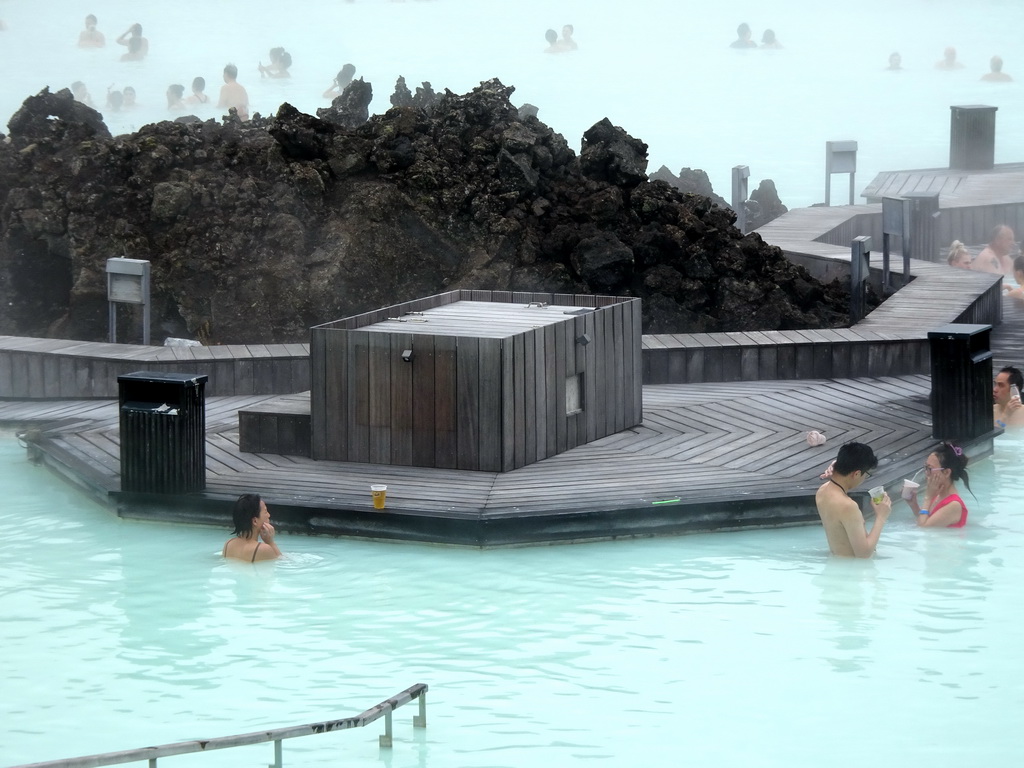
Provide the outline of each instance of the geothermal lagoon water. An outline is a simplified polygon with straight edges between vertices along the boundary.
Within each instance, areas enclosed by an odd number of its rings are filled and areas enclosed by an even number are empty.
[[[122,521],[28,462],[10,435],[0,440],[1,531],[0,644],[4,654],[4,681],[0,689],[0,764],[6,765],[256,730],[353,715],[416,682],[428,683],[428,728],[413,732],[414,704],[396,711],[393,751],[377,749],[382,722],[366,729],[291,740],[284,744],[285,766],[509,767],[582,765],[809,766],[904,768],[909,765],[1016,768],[1024,741],[1018,723],[1024,700],[1019,594],[1024,578],[1024,527],[1019,486],[1024,440],[997,439],[996,456],[973,467],[968,528],[922,532],[899,503],[873,561],[830,559],[819,527],[750,531],[659,539],[483,551],[403,544],[282,536],[286,559],[256,566],[222,561],[219,554],[226,530]],[[273,757],[270,744],[159,761],[161,766],[265,766]]]
[[[121,521],[26,461],[15,440],[0,438],[0,557],[6,565],[0,600],[4,679],[0,689],[0,763],[6,765],[349,716],[417,681],[430,684],[427,730],[413,733],[410,707],[396,712],[394,751],[377,750],[377,728],[285,742],[289,766],[455,766],[612,765],[903,766],[1017,766],[1024,742],[1018,724],[1024,701],[1019,595],[1024,576],[1021,440],[999,439],[995,458],[976,467],[968,529],[922,532],[899,506],[876,559],[862,563],[830,559],[817,527],[486,552],[284,536],[288,559],[262,567],[225,563],[217,557],[227,531]],[[1019,54],[1024,5],[1016,0],[863,2],[843,8],[797,0],[780,7],[745,0],[722,6],[678,0],[619,3],[464,0],[271,3],[266,0],[141,4],[127,0],[0,0],[1,121],[28,95],[83,79],[100,103],[107,86],[137,88],[140,107],[108,118],[117,133],[163,118],[166,86],[203,75],[215,94],[224,63],[236,62],[255,111],[271,114],[283,100],[312,113],[340,65],[351,60],[376,91],[372,112],[385,109],[397,75],[461,93],[496,75],[577,148],[583,131],[604,116],[650,144],[651,168],[703,167],[726,196],[731,165],[749,164],[753,182],[770,176],[791,208],[823,200],[824,142],[846,138],[860,141],[859,190],[880,170],[946,165],[950,104],[998,105],[996,162],[1024,161],[1024,55]],[[267,764],[271,746],[161,760],[177,767]],[[739,21],[775,30],[785,50],[736,52],[727,48]],[[113,39],[135,21],[143,23],[152,51],[143,63],[121,63]],[[255,65],[279,44],[294,56],[291,81],[261,81]],[[564,56],[543,55],[543,31],[574,23],[580,50]],[[74,46],[86,12],[98,15],[108,48],[82,52]],[[997,86],[979,82],[991,55],[999,53],[1017,82]],[[951,73],[933,69],[945,46],[955,45],[967,67]],[[884,72],[891,51],[901,51],[906,72]]]
[[[105,115],[113,132],[126,132],[167,116],[165,92],[172,82],[188,87],[195,76],[204,76],[215,100],[225,62],[235,62],[255,111],[271,115],[284,100],[309,113],[329,103],[321,95],[343,64],[350,61],[375,90],[370,112],[385,112],[397,77],[404,74],[411,89],[426,79],[438,91],[466,92],[492,76],[516,87],[513,103],[527,102],[578,151],[583,131],[605,116],[649,145],[651,172],[663,164],[676,173],[682,166],[706,169],[718,193],[729,198],[730,168],[741,163],[751,167],[751,190],[763,178],[775,179],[783,203],[796,208],[824,200],[824,142],[851,139],[860,142],[857,193],[881,170],[947,166],[950,105],[983,104],[998,106],[996,162],[1024,161],[1024,57],[1020,44],[1024,5],[1017,0],[865,0],[846,7],[801,0],[775,4],[742,0],[722,5],[683,0],[596,3],[579,0],[448,0],[393,2],[382,0],[307,0],[297,3],[228,0],[141,4],[128,0],[47,0],[44,13],[30,0],[0,0],[0,15],[9,28],[0,34],[0,52],[5,74],[0,89],[0,121],[5,122],[28,94],[82,80],[102,110],[107,87],[134,86],[140,104],[134,111]],[[136,21],[142,23],[151,51],[144,62],[121,63],[114,39]],[[749,23],[758,41],[766,27],[775,31],[784,49],[735,51],[728,47],[742,21]],[[261,80],[257,66],[274,46],[285,46],[294,60],[291,80]],[[572,23],[580,50],[564,55],[544,54],[544,30]],[[86,13],[96,14],[108,47],[93,51],[74,47]],[[1000,54],[1015,83],[995,84],[979,81],[992,55]],[[948,73],[933,68],[946,46],[956,46],[965,68]],[[905,71],[884,71],[892,51],[900,51]],[[833,201],[845,201],[846,176],[835,179]],[[220,117],[212,106],[198,116]]]

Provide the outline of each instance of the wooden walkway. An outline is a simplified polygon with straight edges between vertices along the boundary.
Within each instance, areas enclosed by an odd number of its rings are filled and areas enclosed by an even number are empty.
[[[236,411],[263,402],[266,398],[211,398],[207,405],[207,491],[160,500],[155,506],[119,494],[119,441],[116,402],[0,402],[0,424],[43,427],[35,454],[126,516],[227,525],[230,504],[241,492],[261,491],[281,529],[294,532],[417,540],[479,546],[667,534],[736,527],[798,524],[817,520],[812,498],[821,472],[844,441],[857,440],[871,444],[883,461],[876,476],[891,484],[918,468],[931,440],[928,377],[915,377],[655,386],[644,388],[644,424],[512,472],[492,473],[320,461],[240,451]],[[387,508],[379,513],[371,508],[369,484],[388,484]],[[803,436],[814,428],[830,437],[825,447],[809,447]]]
[[[860,194],[870,202],[880,202],[885,197],[898,197],[908,194],[924,193],[940,195],[940,202],[947,207],[955,206],[959,201],[971,205],[999,205],[1010,201],[1019,200],[1024,189],[1024,163],[996,165],[989,171],[942,168],[884,172],[877,175]]]

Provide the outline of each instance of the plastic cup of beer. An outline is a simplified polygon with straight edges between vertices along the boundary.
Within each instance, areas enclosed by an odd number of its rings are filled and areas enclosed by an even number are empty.
[[[877,486],[870,489],[869,492],[871,499],[873,503],[877,504],[882,502],[885,494],[885,490],[884,486]]]
[[[910,500],[915,494],[919,488],[920,484],[910,479],[905,479],[901,495],[903,499]]]
[[[381,509],[385,508],[387,485],[381,484],[374,484],[370,486],[374,509]]]

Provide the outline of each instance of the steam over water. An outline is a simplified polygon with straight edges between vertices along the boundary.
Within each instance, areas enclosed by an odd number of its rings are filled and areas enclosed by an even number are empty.
[[[881,170],[945,166],[948,162],[949,106],[967,103],[998,106],[996,162],[1024,161],[1024,46],[1024,4],[1018,0],[865,0],[854,5],[792,0],[777,4],[747,0],[726,4],[672,0],[625,2],[582,0],[385,0],[272,2],[268,0],[184,0],[174,3],[140,3],[129,0],[0,0],[0,17],[9,27],[0,34],[4,78],[0,86],[0,121],[5,123],[27,95],[84,81],[101,110],[107,87],[134,86],[140,106],[135,111],[105,115],[112,132],[126,132],[167,116],[166,87],[202,76],[215,103],[225,63],[236,63],[254,111],[271,115],[284,100],[309,113],[329,103],[321,95],[343,64],[351,61],[375,89],[371,112],[385,112],[397,76],[404,75],[413,90],[421,81],[462,94],[492,76],[516,87],[513,102],[537,104],[540,118],[564,135],[575,150],[585,129],[605,116],[649,144],[651,172],[663,164],[676,173],[682,166],[706,169],[720,195],[728,196],[730,167],[741,163],[751,167],[751,189],[762,178],[774,178],[783,201],[794,208],[823,200],[825,141],[854,139],[860,142],[857,193]],[[115,38],[135,22],[142,23],[151,51],[143,62],[121,63]],[[783,50],[730,50],[738,23],[748,22],[758,42],[766,28],[774,29]],[[285,47],[294,60],[290,80],[261,80],[257,66],[276,45]],[[544,31],[573,23],[579,51],[560,55],[544,54]],[[86,13],[96,14],[108,45],[100,50],[80,50],[75,46]],[[999,54],[1014,82],[1002,84],[980,82],[992,56]],[[946,46],[955,46],[965,68],[949,72],[934,69]],[[901,53],[904,72],[884,71],[892,51]],[[835,180],[833,201],[846,199],[845,176]],[[219,109],[196,110],[200,118],[219,117]]]

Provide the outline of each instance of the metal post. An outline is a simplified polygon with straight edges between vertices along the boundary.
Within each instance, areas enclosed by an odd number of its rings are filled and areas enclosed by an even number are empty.
[[[869,275],[869,265],[871,241],[870,236],[859,236],[852,241],[851,248],[850,316],[851,324],[859,322],[866,315],[866,281]]]
[[[143,345],[150,345],[151,310],[150,305],[150,261],[122,258],[112,258],[107,260],[106,268],[107,280],[109,335],[111,342],[116,342],[116,309],[115,304],[119,302],[142,305],[143,309]]]
[[[830,206],[831,188],[831,175],[838,173],[850,173],[849,188],[849,205],[854,205],[856,160],[858,145],[856,141],[848,140],[846,141],[832,141],[826,142],[825,200],[825,206]]]
[[[419,697],[419,714],[413,716],[413,723],[414,727],[422,728],[426,728],[426,693],[422,692]]]
[[[282,742],[279,738],[274,741],[274,763],[270,764],[267,768],[283,768],[283,753]]]
[[[883,264],[883,291],[891,287],[889,282],[890,278],[889,260],[890,250],[890,236],[895,235],[900,237],[903,256],[903,279],[905,285],[909,280],[910,266],[909,262],[913,245],[910,229],[910,200],[900,197],[887,197],[882,199]]]
[[[748,179],[750,174],[749,167],[745,165],[737,165],[732,168],[732,206],[737,215],[736,226],[743,234],[747,233],[746,201],[748,197]]]
[[[392,725],[392,711],[390,707],[385,712],[385,733],[379,737],[379,746],[382,748],[390,748],[393,746]]]
[[[909,217],[908,228],[910,232],[914,248],[913,257],[933,262],[941,258],[938,237],[938,222],[941,216],[939,205],[939,192],[910,192],[903,195],[908,199],[909,209]]]

